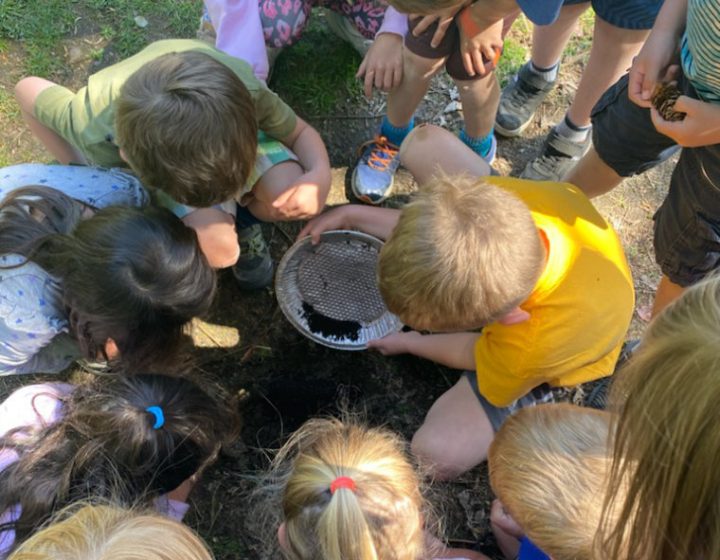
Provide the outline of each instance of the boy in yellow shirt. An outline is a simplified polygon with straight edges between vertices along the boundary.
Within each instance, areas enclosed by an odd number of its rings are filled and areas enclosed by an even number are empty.
[[[387,240],[379,259],[379,284],[388,307],[412,328],[443,334],[397,333],[371,343],[371,347],[386,355],[411,353],[453,368],[470,371],[434,403],[412,441],[413,452],[432,467],[439,478],[453,478],[484,460],[495,432],[515,409],[552,400],[551,387],[570,386],[611,375],[633,313],[634,295],[630,271],[616,233],[578,189],[569,184],[489,177],[490,167],[448,132],[434,127],[422,127],[408,137],[401,150],[402,161],[421,185],[420,191],[402,211],[354,205],[339,207],[311,221],[300,233],[318,239],[322,231],[341,228],[358,229]]]

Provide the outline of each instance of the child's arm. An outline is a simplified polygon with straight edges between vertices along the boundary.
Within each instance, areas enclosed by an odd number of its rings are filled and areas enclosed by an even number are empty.
[[[481,333],[467,332],[423,335],[415,331],[390,334],[383,338],[368,342],[368,349],[374,349],[385,355],[393,355],[407,353],[433,361],[450,368],[475,371],[476,367],[474,346]]]
[[[628,91],[629,97],[633,102],[643,107],[651,107],[650,99],[655,85],[658,81],[669,81],[672,77],[673,72],[672,63],[678,59],[678,46],[686,25],[687,9],[687,0],[666,0],[661,8],[651,32],[640,52],[633,62],[629,75]]]
[[[313,244],[317,244],[320,240],[321,233],[331,230],[342,229],[359,230],[384,240],[388,239],[398,222],[400,211],[395,209],[370,207],[364,205],[348,204],[333,209],[308,222],[300,232],[297,239],[301,239],[311,235]]]
[[[655,107],[651,107],[651,116],[656,129],[661,133],[671,138],[684,147],[694,147],[711,145],[720,143],[720,106],[681,95],[677,100],[673,108],[676,111],[686,113],[685,119],[678,121],[665,121]]]
[[[280,140],[294,152],[305,172],[298,180],[273,202],[272,206],[283,216],[287,218],[298,218],[305,216],[317,215],[323,208],[331,186],[331,176],[329,158],[324,143],[316,130],[298,116],[296,125],[291,134]]]
[[[364,94],[369,98],[372,93],[373,86],[380,90],[387,92],[399,85],[402,81],[403,63],[402,55],[403,39],[408,30],[407,16],[399,12],[391,6],[387,6],[382,24],[375,37],[356,74],[357,78],[364,78]]]

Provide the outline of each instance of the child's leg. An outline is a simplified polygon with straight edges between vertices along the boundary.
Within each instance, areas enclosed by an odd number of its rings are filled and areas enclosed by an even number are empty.
[[[202,208],[189,213],[181,219],[186,226],[195,230],[200,248],[212,268],[224,268],[232,266],[237,262],[240,252],[234,221],[231,215],[215,208]]]
[[[407,136],[400,149],[400,157],[402,165],[408,169],[419,184],[425,183],[439,170],[449,175],[466,173],[472,176],[487,176],[491,174],[491,169],[487,162],[461,141],[456,135],[442,128],[432,125],[423,125],[418,127]]]
[[[303,174],[303,169],[297,161],[285,161],[272,167],[262,176],[253,189],[253,197],[247,208],[258,220],[269,222],[308,219],[320,213],[322,207],[318,208],[315,203],[299,207],[297,215],[288,215],[280,213],[274,204],[285,199],[287,195],[292,194],[288,192],[291,187]],[[296,189],[309,189],[309,186],[300,186]]]
[[[685,290],[685,288],[671,281],[666,275],[662,275],[661,279],[656,289],[652,312],[652,317],[656,317],[666,307],[681,296]]]
[[[58,86],[54,83],[39,77],[27,77],[18,82],[15,87],[15,95],[20,107],[23,118],[35,136],[58,161],[63,164],[75,163],[86,164],[87,160],[79,151],[60,135],[40,122],[35,116],[35,104],[39,94],[51,87]]]
[[[617,186],[622,182],[623,178],[617,173],[607,164],[602,159],[593,146],[588,151],[567,174],[563,180],[577,186],[590,198],[602,195],[608,192]]]
[[[467,377],[463,375],[457,383],[440,397],[431,407],[422,425],[414,435],[412,441],[412,451],[422,463],[427,465],[437,479],[450,479],[458,476],[486,459],[489,447],[494,437],[494,430],[489,418],[479,401]]]
[[[490,163],[494,158],[494,138],[493,134],[495,117],[499,101],[500,91],[495,73],[492,72],[480,79],[465,81],[455,80],[463,106],[464,124],[464,129],[460,136],[463,142],[480,156]]]

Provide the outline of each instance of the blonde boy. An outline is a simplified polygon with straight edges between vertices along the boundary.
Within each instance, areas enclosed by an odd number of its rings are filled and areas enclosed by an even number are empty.
[[[415,199],[401,211],[348,205],[316,218],[300,233],[317,239],[323,230],[342,228],[359,229],[388,240],[381,254],[379,268],[380,286],[389,308],[411,327],[446,334],[397,333],[371,343],[371,347],[386,355],[410,353],[468,372],[434,403],[413,440],[413,451],[434,468],[436,476],[450,479],[483,461],[495,433],[512,411],[552,399],[552,387],[571,386],[611,375],[633,312],[634,299],[632,278],[617,235],[579,190],[567,184],[494,177],[474,178],[457,174],[463,170],[475,176],[489,174],[489,166],[445,130],[424,126],[409,136],[400,153],[404,163],[422,186]]]
[[[549,404],[521,410],[506,421],[490,448],[488,461],[492,488],[498,499],[492,505],[491,524],[498,543],[506,558],[523,560],[526,556],[524,551],[537,546],[554,560],[594,559],[594,539],[601,522],[611,459],[609,444],[610,413],[566,404]]]
[[[131,167],[146,186],[159,189],[158,201],[197,231],[200,243],[211,265],[218,267],[236,266],[232,269],[243,287],[258,288],[272,279],[272,264],[259,227],[259,222],[308,218],[322,210],[330,185],[329,159],[320,135],[252,74],[251,66],[198,40],[166,40],[153,43],[135,55],[89,77],[87,86],[75,92],[38,77],[23,78],[16,86],[16,95],[27,123],[35,135],[61,163],[87,163],[105,167]],[[244,253],[238,262],[239,247]]]

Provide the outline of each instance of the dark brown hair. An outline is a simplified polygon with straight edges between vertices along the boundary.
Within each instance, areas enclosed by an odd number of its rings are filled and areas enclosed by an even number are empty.
[[[246,183],[256,158],[258,127],[253,100],[243,82],[226,66],[204,53],[187,51],[166,54],[147,63],[129,77],[123,86],[116,104],[116,131],[119,144],[128,162],[144,184],[161,189],[177,201],[191,206],[206,207],[232,199]]]
[[[0,530],[15,530],[17,544],[34,532],[56,512],[75,502],[83,500],[111,502],[126,506],[149,501],[175,488],[214,460],[221,445],[235,436],[238,424],[237,410],[226,399],[212,396],[187,378],[148,374],[139,374],[132,376],[108,375],[99,377],[91,384],[77,387],[63,403],[62,416],[56,423],[21,438],[9,434],[0,440],[0,448],[15,450],[21,458],[0,473],[0,512],[19,505],[21,513],[18,519],[0,526]],[[152,406],[161,407],[164,418],[163,425],[155,430],[156,416],[146,410]]]
[[[62,291],[62,301],[68,314],[72,335],[77,341],[84,357],[94,360],[103,355],[106,341],[110,338],[117,344],[123,364],[130,369],[144,369],[170,366],[177,360],[184,327],[192,318],[207,312],[214,296],[217,277],[199,248],[196,234],[169,211],[161,208],[111,207],[99,210],[91,217],[81,221],[84,206],[60,192],[46,187],[25,187],[15,191],[0,203],[0,254],[13,253],[23,255],[59,280]]]

